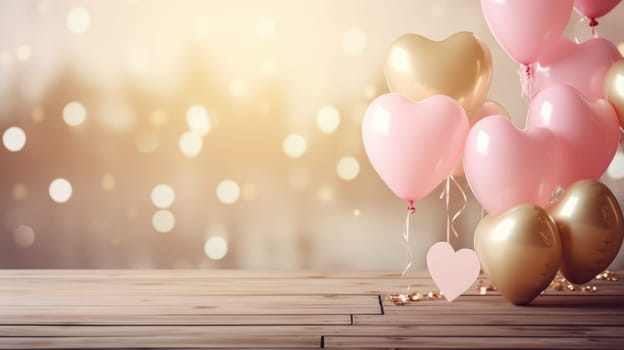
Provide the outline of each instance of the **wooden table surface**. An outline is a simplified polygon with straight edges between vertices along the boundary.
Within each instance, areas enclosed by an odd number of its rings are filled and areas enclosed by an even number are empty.
[[[207,270],[1,270],[0,275],[0,349],[36,348],[78,349],[99,348],[111,349],[164,348],[169,349],[244,348],[334,348],[421,349],[444,348],[499,349],[624,349],[624,282],[597,281],[598,290],[596,294],[548,291],[529,306],[521,307],[506,303],[499,294],[480,295],[473,288],[452,303],[443,300],[425,301],[399,306],[383,299],[385,294],[404,290],[408,280],[415,290],[428,291],[435,288],[426,273],[413,273],[404,281],[395,272],[263,272],[259,271]]]

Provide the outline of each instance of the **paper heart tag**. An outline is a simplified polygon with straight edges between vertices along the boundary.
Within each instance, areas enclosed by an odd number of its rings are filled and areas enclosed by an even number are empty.
[[[427,255],[427,264],[428,270],[433,280],[448,301],[451,302],[472,286],[479,274],[480,270],[480,263],[477,255],[474,250],[468,249],[461,249],[456,252],[448,242],[438,242],[429,248]]]

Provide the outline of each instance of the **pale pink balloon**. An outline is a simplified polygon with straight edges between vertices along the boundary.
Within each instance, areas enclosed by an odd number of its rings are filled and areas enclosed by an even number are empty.
[[[620,3],[620,0],[574,0],[574,8],[581,14],[586,17],[591,19],[595,19],[603,16],[612,10],[616,6]]]
[[[555,40],[560,37],[568,22],[573,6],[573,0],[481,0],[481,7],[490,30],[498,42],[513,59],[522,64],[529,64],[537,60],[543,50]]]
[[[478,111],[476,112],[470,120],[470,125],[471,127],[475,124],[480,120],[488,116],[493,115],[501,115],[508,116],[506,109],[496,102],[492,101],[485,101]],[[459,163],[455,166],[451,172],[451,175],[456,176],[464,176],[463,161],[463,156],[459,161]]]
[[[544,128],[518,129],[506,116],[494,115],[482,119],[471,129],[465,146],[464,165],[466,177],[475,196],[485,210],[494,215],[520,204],[534,204],[542,207],[547,203],[556,187],[561,165],[561,146],[557,138],[550,130]]]
[[[618,146],[620,135],[618,118],[613,108],[606,100],[600,99],[591,101],[582,96],[578,91],[568,85],[555,85],[543,90],[530,104],[527,119],[527,128],[545,128],[553,132],[559,139],[563,146],[562,161],[563,172],[559,176],[557,183],[560,187],[565,188],[577,181],[585,179],[598,179],[607,168],[614,156]]]
[[[448,96],[435,95],[419,102],[413,102],[407,98],[395,93],[382,95],[373,101],[365,113],[362,126],[363,139],[366,152],[374,168],[385,183],[398,197],[407,201],[413,201],[423,198],[435,188],[445,178],[461,156],[469,127],[466,115],[461,105]]]
[[[572,86],[589,99],[604,98],[604,78],[609,68],[616,62],[622,58],[617,48],[610,41],[600,38],[589,40],[581,44],[577,44],[561,37],[534,65],[533,75],[529,82],[531,95],[534,96],[547,87],[557,84],[566,84]]]

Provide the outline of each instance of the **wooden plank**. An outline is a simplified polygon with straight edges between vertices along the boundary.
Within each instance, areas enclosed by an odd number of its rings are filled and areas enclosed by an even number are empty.
[[[321,270],[317,271],[303,270],[248,270],[218,269],[214,270],[202,269],[187,270],[181,269],[158,270],[98,269],[89,270],[79,269],[0,269],[0,279],[16,279],[63,278],[87,280],[92,279],[112,279],[116,280],[152,278],[160,281],[174,279],[189,279],[194,280],[223,278],[231,281],[238,279],[348,279],[363,279],[367,280],[382,279],[395,279],[400,280],[401,271],[399,267],[396,271],[375,270],[369,271],[351,271]],[[421,270],[410,270],[403,280],[431,280],[429,273]],[[624,280],[624,270],[618,270],[613,273],[623,278],[617,283],[622,284]],[[611,284],[614,282],[594,280],[591,284]],[[479,280],[487,279],[487,275],[480,275]]]
[[[170,335],[157,335],[146,337],[19,337],[8,337],[0,338],[0,349],[83,349],[106,348],[143,349],[148,348],[159,349],[182,348],[289,348],[320,348],[321,338],[316,336],[248,336],[244,334],[238,334],[237,338],[230,335],[207,335],[195,337],[190,337]]]
[[[475,297],[471,298],[461,297],[450,303],[444,300],[426,301],[415,303],[409,303],[405,305],[396,305],[386,300],[382,301],[385,314],[400,314],[404,313],[411,314],[462,314],[466,315],[477,314],[486,314],[490,315],[501,314],[526,314],[530,315],[541,314],[564,315],[592,315],[598,313],[607,315],[618,314],[624,314],[624,296],[587,295],[583,296],[569,295],[543,295],[527,306],[516,306],[505,301],[501,296]]]
[[[46,314],[39,312],[29,312],[10,314],[0,314],[0,325],[122,325],[177,325],[181,326],[194,325],[235,325],[239,326],[250,325],[269,325],[279,327],[289,325],[351,325],[351,315],[226,315],[191,315],[169,314],[158,315],[154,314],[141,315],[125,313],[118,315],[74,313],[74,314],[60,311]]]
[[[516,315],[542,315],[546,314],[562,316],[588,316],[597,314],[606,315],[624,315],[624,309],[620,306],[617,308],[611,309],[607,307],[591,308],[564,307],[542,308],[521,307],[517,308],[507,308],[479,307],[479,305],[469,305],[471,306],[461,308],[457,307],[424,308],[420,309],[410,308],[405,308],[400,311],[392,310],[386,312],[386,315],[399,314],[414,315],[420,315],[423,317],[439,314],[444,315],[463,315],[467,316],[480,314],[487,315],[515,314]]]
[[[243,315],[250,314],[269,315],[282,314],[294,315],[358,314],[381,314],[378,298],[374,296],[318,295],[314,296],[252,296],[238,297],[226,296],[205,298],[189,303],[184,302],[176,303],[177,298],[165,299],[165,303],[157,303],[147,299],[143,302],[136,300],[127,301],[122,298],[103,299],[101,303],[99,298],[75,299],[65,298],[61,300],[51,299],[16,299],[14,303],[0,305],[0,314],[4,315],[17,314],[77,314],[81,313],[90,314],[120,315],[129,314],[157,314],[234,315]],[[32,301],[32,305],[27,302]]]
[[[354,315],[353,320],[355,325],[374,325],[378,326],[389,325],[399,326],[422,325],[443,326],[470,325],[496,326],[499,325],[532,325],[539,326],[543,325],[560,326],[570,325],[577,326],[581,329],[585,326],[617,326],[624,325],[624,314],[616,315],[605,315],[598,313],[593,315],[581,314],[555,315],[547,313],[537,314],[516,314],[512,313],[490,314],[472,314],[468,315],[456,314],[433,314],[404,313],[400,314],[370,315]]]
[[[230,280],[210,280],[177,282],[164,280],[156,281],[135,280],[129,281],[84,281],[64,280],[60,278],[52,280],[20,281],[5,280],[0,287],[0,296],[35,294],[45,293],[49,295],[79,296],[84,294],[84,290],[89,290],[89,296],[114,295],[249,295],[302,295],[333,294],[350,295],[354,294],[367,295],[374,295],[392,293],[405,290],[406,285],[404,281],[386,280],[382,283],[371,281],[354,279],[340,280],[331,279],[318,281],[298,279],[246,280],[240,283]],[[413,284],[413,288],[421,290],[436,290],[431,281],[424,284]]]
[[[39,293],[15,295],[0,294],[0,310],[19,308],[25,309],[30,307],[49,306],[125,306],[140,308],[158,306],[193,307],[214,314],[265,314],[286,313],[323,314],[337,313],[341,314],[362,313],[380,313],[379,297],[372,295],[286,295],[281,296],[263,295],[247,295],[243,296],[221,295],[212,295],[198,296],[194,295],[180,296],[158,295],[147,296],[133,295],[102,295],[95,297],[91,295],[68,295],[50,294],[40,290]],[[128,310],[124,308],[120,311]]]
[[[251,280],[244,283],[235,283],[231,281],[207,281],[199,282],[187,281],[183,283],[178,283],[170,281],[148,282],[144,281],[136,281],[124,283],[114,282],[107,283],[103,281],[99,282],[81,283],[57,279],[50,282],[43,280],[25,284],[12,281],[4,281],[0,288],[0,296],[38,294],[70,296],[84,296],[84,290],[89,290],[89,295],[93,297],[111,295],[139,295],[143,296],[154,295],[162,296],[181,295],[302,295],[332,294],[349,295],[357,294],[364,295],[383,295],[405,291],[405,286],[402,281],[386,280],[323,280],[318,282],[302,280]],[[593,295],[624,295],[624,285],[613,285],[599,286],[598,293]],[[425,292],[438,289],[430,283],[412,284],[412,289]],[[565,292],[547,291],[546,295],[584,295],[588,293],[576,292]],[[465,296],[480,296],[476,288],[466,291]],[[500,295],[491,291],[488,295]],[[465,298],[461,296],[458,300]]]
[[[422,324],[408,326],[386,325],[374,326],[370,325],[342,326],[283,326],[279,327],[271,326],[163,326],[0,326],[0,337],[119,337],[180,336],[194,338],[208,336],[229,336],[235,338],[241,335],[265,337],[286,336],[404,336],[417,337],[440,336],[463,337],[473,336],[480,337],[593,337],[607,337],[624,338],[624,326],[593,326],[577,327],[572,325],[558,326],[529,325],[525,326],[505,325],[484,327],[480,325],[462,326],[435,326]]]
[[[520,306],[523,307],[554,305],[581,305],[619,304],[624,303],[624,295],[620,294],[616,295],[607,295],[600,293],[582,293],[578,294],[563,292],[557,292],[553,293],[545,293],[537,297],[527,306]],[[504,305],[513,306],[499,294],[489,294],[487,295],[467,295],[461,296],[451,303],[444,300],[443,304],[450,305],[460,303],[462,304],[486,302],[490,305]],[[420,305],[430,305],[432,302],[425,302]],[[413,306],[418,304],[411,304]]]
[[[473,289],[453,303],[443,301],[428,301],[399,306],[386,302],[379,306],[379,293],[403,291],[408,281],[414,289],[425,291],[436,289],[426,273],[413,273],[409,279],[398,278],[398,272],[336,272],[195,270],[191,271],[57,270],[0,271],[3,282],[0,286],[0,348],[245,348],[319,348],[323,339],[326,347],[371,348],[403,347],[408,348],[531,348],[621,348],[624,335],[624,282],[597,281],[599,292],[595,294],[572,293],[548,291],[527,308],[511,305],[495,292],[481,297]]]
[[[325,338],[325,348],[357,347],[364,348],[375,347],[424,349],[441,348],[464,349],[620,349],[624,347],[624,338],[595,338],[591,337],[585,338],[545,337],[405,337],[362,337],[330,336]]]
[[[96,275],[90,277],[74,276],[38,276],[25,278],[5,277],[0,285],[0,295],[34,294],[41,292],[63,295],[81,295],[84,289],[89,289],[92,296],[107,295],[220,295],[224,294],[239,295],[303,295],[326,294],[386,294],[404,291],[408,283],[416,290],[425,292],[438,289],[430,279],[372,278],[281,278],[250,278],[243,281],[233,278],[202,276],[180,278],[172,276],[168,272],[161,279],[156,276],[144,277],[134,277],[130,274],[123,277],[111,277]],[[615,282],[596,281],[599,295],[624,295],[624,281]],[[547,289],[546,294],[559,295],[584,294],[580,292],[559,292]],[[464,295],[479,295],[478,291],[473,287]],[[488,294],[497,295],[496,291]]]
[[[16,337],[0,338],[0,349],[20,349],[24,348],[37,349],[53,348],[76,349],[105,348],[169,348],[173,347],[196,348],[239,348],[243,347],[264,348],[296,347],[301,348],[320,348],[320,337],[300,335],[288,336],[258,335],[249,335],[242,333],[237,335],[225,334],[209,334],[192,336],[176,334],[126,337],[122,336],[86,337],[81,336],[69,337]],[[485,349],[513,349],[536,348],[561,349],[581,349],[590,348],[594,349],[621,348],[624,344],[624,338],[594,337],[482,337],[475,336],[467,337],[445,337],[441,336],[431,337],[405,336],[325,336],[324,341],[325,348],[338,348],[347,347],[351,348],[406,347],[418,349],[442,348]]]

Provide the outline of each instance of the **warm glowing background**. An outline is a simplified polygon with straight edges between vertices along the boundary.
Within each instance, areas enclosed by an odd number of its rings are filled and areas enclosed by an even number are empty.
[[[474,31],[488,43],[494,57],[494,78],[489,98],[504,104],[517,124],[522,126],[528,101],[522,97],[515,64],[503,52],[487,29],[478,1],[342,0],[120,1],[0,0],[0,131],[4,139],[0,152],[0,267],[109,268],[402,269],[405,260],[401,236],[406,205],[392,195],[375,174],[364,153],[360,133],[360,119],[369,101],[386,90],[382,72],[383,58],[392,39],[411,31],[439,40],[459,31]],[[412,233],[417,266],[424,266],[424,254],[431,244],[446,237],[446,213],[439,189],[417,204]],[[456,248],[472,245],[472,232],[482,213],[475,199],[469,196],[469,204],[457,224],[461,237],[452,240]],[[598,33],[617,44],[624,42],[624,4],[601,20]],[[624,200],[624,155],[619,152],[603,180]],[[575,12],[566,33],[586,40],[590,30]],[[451,209],[461,207],[457,193]]]

